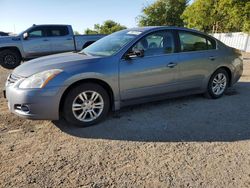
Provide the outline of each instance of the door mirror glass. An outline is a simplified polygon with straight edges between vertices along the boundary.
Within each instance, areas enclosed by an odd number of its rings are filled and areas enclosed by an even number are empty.
[[[28,39],[28,33],[26,31],[23,35],[23,39],[26,40]]]
[[[144,50],[136,50],[128,52],[125,56],[125,59],[130,59],[138,57],[144,57]]]

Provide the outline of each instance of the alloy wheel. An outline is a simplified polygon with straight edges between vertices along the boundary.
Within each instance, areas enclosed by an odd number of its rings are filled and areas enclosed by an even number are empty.
[[[216,95],[221,95],[225,90],[227,86],[227,79],[226,75],[222,74],[224,73],[220,73],[216,75],[213,80],[212,85],[212,92]]]
[[[16,60],[16,58],[12,55],[6,55],[4,58],[4,63],[8,65],[12,65],[15,64]]]
[[[104,108],[104,101],[102,97],[98,92],[94,91],[85,91],[81,93],[74,99],[72,106],[72,111],[76,119],[83,122],[90,122],[98,118],[101,114]]]

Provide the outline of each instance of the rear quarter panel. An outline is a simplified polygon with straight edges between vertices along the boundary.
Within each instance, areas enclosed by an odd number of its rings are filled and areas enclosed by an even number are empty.
[[[228,47],[219,41],[218,44],[218,49],[216,53],[216,61],[214,61],[212,68],[213,71],[208,75],[206,82],[208,82],[212,74],[218,69],[224,67],[229,69],[231,73],[231,79],[230,86],[237,82],[243,71],[243,62],[240,57],[240,56],[235,53],[234,52],[232,48]]]

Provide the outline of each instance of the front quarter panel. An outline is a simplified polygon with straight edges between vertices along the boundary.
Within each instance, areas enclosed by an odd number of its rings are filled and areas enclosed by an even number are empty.
[[[4,48],[13,47],[17,48],[21,54],[22,57],[25,57],[25,54],[23,50],[22,41],[21,37],[3,37],[1,38],[0,39],[0,49]]]
[[[111,57],[112,58],[104,58],[101,60],[96,62],[92,62],[87,64],[82,63],[71,67],[67,67],[64,72],[59,75],[52,80],[46,87],[58,87],[64,88],[62,92],[61,90],[61,97],[65,91],[73,84],[79,81],[83,81],[87,79],[96,79],[104,82],[110,86],[113,92],[115,101],[119,101],[119,91],[118,70],[118,63],[115,59]]]

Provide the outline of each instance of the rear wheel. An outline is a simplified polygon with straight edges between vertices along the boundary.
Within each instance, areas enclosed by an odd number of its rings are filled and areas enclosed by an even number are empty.
[[[109,111],[110,105],[110,99],[108,94],[105,89],[101,86],[97,84],[87,83],[86,83],[76,87],[71,90],[70,90],[65,99],[63,107],[63,115],[67,122],[68,122],[74,125],[82,127],[85,127],[96,124],[106,117]]]
[[[209,82],[206,94],[207,97],[210,98],[216,99],[222,97],[227,89],[229,85],[229,77],[227,71],[224,69],[218,69],[211,77]]]
[[[14,50],[7,49],[0,52],[0,64],[5,68],[9,69],[13,69],[20,65],[21,61],[21,57],[18,51]]]

